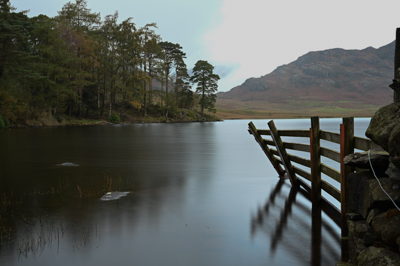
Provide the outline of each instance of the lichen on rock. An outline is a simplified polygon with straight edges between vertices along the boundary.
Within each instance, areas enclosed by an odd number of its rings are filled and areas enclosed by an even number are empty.
[[[400,256],[397,254],[385,248],[379,248],[371,246],[363,251],[362,251],[358,257],[358,265],[371,266],[381,265],[381,266],[385,265],[386,266],[396,266],[400,265]]]

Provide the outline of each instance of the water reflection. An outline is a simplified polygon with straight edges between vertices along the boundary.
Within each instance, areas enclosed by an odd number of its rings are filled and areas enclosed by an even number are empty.
[[[301,192],[292,193],[286,183],[277,183],[276,173],[261,150],[247,131],[248,121],[237,120],[220,123],[165,124],[60,128],[40,128],[0,132],[0,198],[6,196],[10,203],[2,213],[0,223],[3,243],[0,247],[0,265],[108,265],[118,263],[141,265],[282,265],[311,265],[311,258],[331,266],[340,259],[335,256],[341,249],[335,244],[330,245],[336,248],[330,257],[325,242],[329,241],[335,243],[339,230],[332,224],[332,234],[323,224],[321,230],[321,258],[310,254],[312,243],[311,205]],[[112,185],[121,184],[112,191],[132,192],[114,201],[100,201],[111,181],[106,177],[113,178]],[[249,232],[249,214],[255,211],[257,202],[265,203],[265,195],[271,190],[271,194],[265,205],[252,218],[252,233]],[[9,231],[17,233],[17,237],[8,244],[6,235]],[[69,167],[57,165],[70,162],[80,166]],[[296,124],[302,121],[297,121],[289,128],[307,128]],[[322,213],[322,220],[330,220]]]
[[[331,221],[326,217],[322,219],[323,213],[320,207],[311,205],[310,198],[306,191],[294,188],[289,184],[287,180],[280,179],[276,185],[271,191],[269,197],[264,206],[258,208],[257,213],[252,215],[251,224],[251,234],[253,238],[260,235],[270,238],[270,254],[273,258],[278,251],[284,250],[288,256],[296,258],[300,264],[305,263],[304,265],[331,265],[340,260],[340,236],[338,230],[338,226]],[[311,249],[311,253],[306,251]]]

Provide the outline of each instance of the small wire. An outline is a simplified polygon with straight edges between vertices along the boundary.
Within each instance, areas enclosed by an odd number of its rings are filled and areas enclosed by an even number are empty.
[[[395,202],[390,196],[383,188],[379,180],[376,175],[371,162],[370,153],[370,149],[368,152],[369,161],[371,169],[374,175],[380,186],[380,187],[390,199],[398,210],[400,211],[400,209],[396,204]]]

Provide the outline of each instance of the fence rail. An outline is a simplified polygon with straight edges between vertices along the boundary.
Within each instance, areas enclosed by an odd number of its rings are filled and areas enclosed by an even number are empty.
[[[249,133],[253,135],[271,162],[280,177],[288,177],[293,186],[302,186],[306,191],[311,192],[312,204],[319,204],[328,208],[328,212],[334,220],[341,224],[342,236],[347,236],[347,226],[345,216],[347,211],[348,201],[346,189],[346,179],[349,173],[354,172],[353,168],[344,165],[343,158],[349,154],[354,153],[354,149],[365,151],[372,149],[382,149],[368,139],[354,136],[354,118],[343,118],[343,122],[340,126],[340,134],[326,131],[320,130],[319,125],[319,117],[311,117],[311,128],[308,130],[278,130],[275,125],[273,119],[268,123],[269,129],[257,129],[251,121],[249,124]],[[282,141],[281,137],[304,137],[309,138],[311,144],[305,144]],[[321,163],[321,156],[325,157],[340,163],[340,171]],[[324,140],[333,143],[340,144],[340,151],[333,150],[325,147],[321,147],[320,140]],[[329,194],[341,204],[340,210],[331,202],[321,196],[321,189]],[[321,172],[341,184],[340,190],[321,178]],[[306,159],[289,153],[285,150],[292,150],[306,152],[310,152],[310,158]],[[310,168],[309,172],[293,165],[292,162]],[[272,139],[266,139],[262,136],[270,136]],[[311,182],[311,186],[305,180]]]

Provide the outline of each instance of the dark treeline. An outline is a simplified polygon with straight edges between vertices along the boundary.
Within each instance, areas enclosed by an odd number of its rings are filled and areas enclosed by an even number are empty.
[[[184,60],[186,55],[180,45],[165,41],[155,33],[156,23],[151,23],[138,28],[130,17],[118,23],[118,12],[112,15],[108,15],[102,20],[99,13],[94,13],[88,8],[85,0],[78,0],[66,3],[56,17],[51,18],[44,15],[29,18],[26,12],[16,12],[9,0],[0,0],[0,128],[12,124],[23,124],[29,121],[38,120],[45,112],[53,117],[74,116],[85,118],[89,117],[102,119],[117,115],[123,119],[128,116],[153,114],[157,112],[166,116],[179,108],[214,111],[216,86],[219,76],[213,73],[213,66],[206,61],[198,60],[196,74],[190,77]],[[197,85],[195,93],[191,91],[192,83]]]

